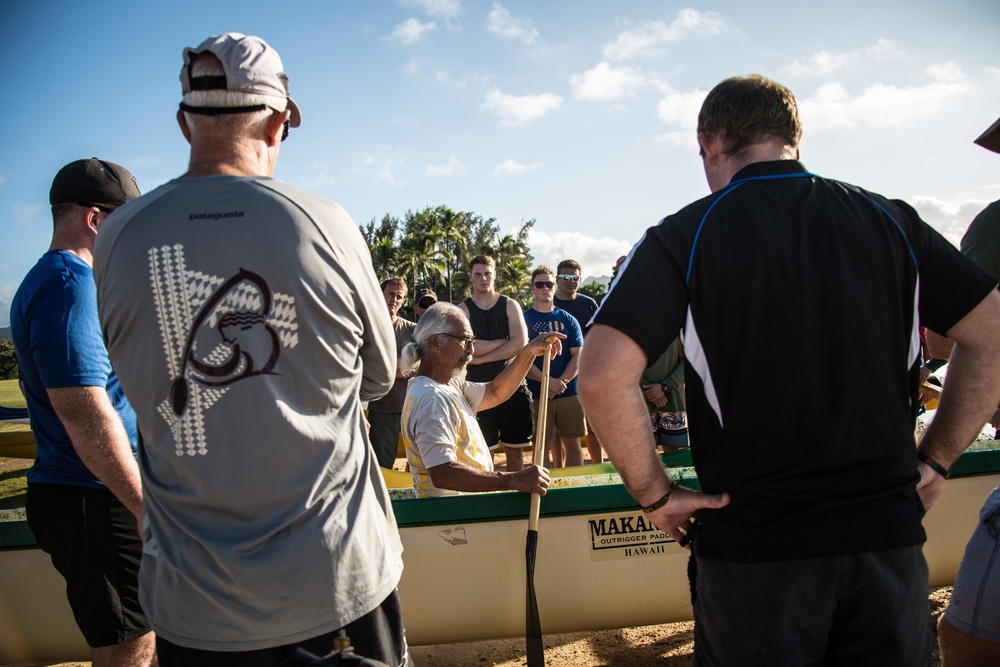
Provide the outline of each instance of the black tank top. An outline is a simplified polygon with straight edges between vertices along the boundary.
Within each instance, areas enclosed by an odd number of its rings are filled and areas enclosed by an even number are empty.
[[[473,334],[476,338],[484,340],[509,339],[509,324],[506,310],[508,297],[500,295],[495,305],[490,310],[483,310],[474,303],[471,297],[463,301],[468,309],[470,322]],[[506,366],[506,361],[495,361],[480,365],[468,365],[467,380],[478,382],[488,382],[494,379]]]

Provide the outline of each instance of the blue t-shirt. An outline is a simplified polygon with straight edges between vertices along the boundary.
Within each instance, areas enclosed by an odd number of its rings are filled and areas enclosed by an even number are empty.
[[[28,482],[65,484],[98,488],[104,487],[79,458],[68,435],[49,400],[47,389],[73,387],[104,387],[122,420],[135,453],[137,440],[136,417],[123,392],[111,367],[98,320],[96,289],[92,269],[87,263],[68,251],[54,250],[46,253],[24,278],[12,301],[10,317],[12,335],[37,448],[37,457],[27,476]]]
[[[562,353],[557,357],[552,358],[550,362],[550,377],[557,377],[564,372],[571,359],[570,349],[582,347],[583,341],[581,326],[576,318],[560,308],[555,307],[550,313],[543,313],[531,308],[524,311],[524,316],[531,338],[541,333],[554,332],[563,333],[567,336],[562,341]],[[540,382],[527,379],[527,385],[534,398],[538,400],[541,386]],[[565,392],[555,398],[572,396],[576,395],[576,378],[575,377],[568,384]],[[535,357],[534,365],[540,369],[543,365],[543,356]]]

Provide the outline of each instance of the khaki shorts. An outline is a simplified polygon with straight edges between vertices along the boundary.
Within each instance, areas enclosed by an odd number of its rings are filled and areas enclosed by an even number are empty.
[[[587,432],[585,416],[581,403],[577,395],[554,397],[548,401],[548,418],[546,424],[546,433],[550,434],[557,432],[562,438],[577,438],[586,436]],[[537,418],[539,406],[538,401],[535,401],[535,414]]]

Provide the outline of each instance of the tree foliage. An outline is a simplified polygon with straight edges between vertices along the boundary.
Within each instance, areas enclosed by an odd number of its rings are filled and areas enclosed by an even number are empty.
[[[373,219],[360,228],[371,251],[373,266],[380,281],[395,275],[405,278],[411,295],[420,288],[432,289],[442,301],[458,302],[470,296],[472,291],[469,275],[469,261],[479,255],[491,255],[497,263],[496,291],[514,298],[524,306],[531,303],[530,280],[533,259],[528,244],[528,235],[536,220],[525,221],[514,234],[501,235],[499,226],[494,218],[485,218],[471,211],[457,212],[443,205],[417,211],[409,211],[400,219],[387,214],[380,220]]]
[[[14,345],[12,341],[7,339],[0,339],[0,380],[9,380],[18,378],[18,372]]]
[[[579,291],[591,297],[600,303],[607,292],[607,288],[604,284],[594,281],[580,287]]]

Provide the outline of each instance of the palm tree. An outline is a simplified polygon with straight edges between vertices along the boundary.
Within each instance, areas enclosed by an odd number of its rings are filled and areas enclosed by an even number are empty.
[[[386,213],[377,227],[374,217],[366,226],[359,227],[370,249],[373,267],[377,276],[382,280],[397,274],[397,238],[400,221]]]

